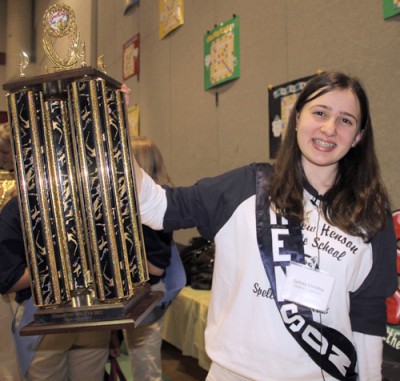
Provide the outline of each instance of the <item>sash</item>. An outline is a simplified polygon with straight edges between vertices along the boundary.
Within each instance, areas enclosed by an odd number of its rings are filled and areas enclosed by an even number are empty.
[[[270,209],[267,196],[269,183],[271,175],[271,167],[264,164],[257,164],[256,175],[256,211],[257,239],[262,261],[269,280],[276,304],[286,328],[297,342],[307,353],[320,368],[338,380],[352,381],[358,379],[355,372],[356,360],[356,351],[351,342],[342,334],[336,330],[321,324],[313,320],[311,309],[285,300],[278,300],[277,282],[283,279],[290,261],[305,263],[301,226],[297,224],[289,224],[270,215]],[[286,261],[280,261],[277,257],[285,254]],[[279,236],[279,246],[275,240]],[[279,249],[278,256],[274,250]]]

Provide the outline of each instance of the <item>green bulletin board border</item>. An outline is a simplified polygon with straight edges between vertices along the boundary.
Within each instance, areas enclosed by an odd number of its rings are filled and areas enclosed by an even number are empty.
[[[384,19],[386,19],[394,16],[400,14],[400,1],[392,0],[383,0],[383,13]],[[398,2],[398,6],[396,5]]]

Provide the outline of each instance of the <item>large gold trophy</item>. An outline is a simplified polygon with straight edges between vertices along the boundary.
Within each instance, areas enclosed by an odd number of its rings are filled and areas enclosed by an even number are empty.
[[[22,54],[20,81],[6,83],[9,119],[12,131],[16,173],[28,266],[32,282],[33,301],[38,308],[33,321],[20,332],[25,335],[63,331],[118,328],[138,324],[151,310],[163,294],[152,293],[146,283],[148,277],[129,141],[127,115],[120,83],[109,77],[102,67],[96,69],[85,64],[85,46],[80,42],[73,11],[66,4],[58,3],[47,9],[43,19],[44,25],[43,48],[54,65],[54,73],[29,78],[23,73],[29,62],[26,55]],[[69,41],[66,57],[60,57],[53,46],[53,38],[66,37]],[[80,59],[82,67],[74,68]]]

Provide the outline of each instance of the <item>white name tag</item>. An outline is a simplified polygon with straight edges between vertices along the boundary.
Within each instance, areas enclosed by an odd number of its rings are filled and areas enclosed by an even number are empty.
[[[328,303],[334,286],[335,278],[329,274],[318,271],[297,263],[292,262],[286,269],[286,278],[281,295],[286,300],[291,301],[318,311],[325,312],[328,307]]]

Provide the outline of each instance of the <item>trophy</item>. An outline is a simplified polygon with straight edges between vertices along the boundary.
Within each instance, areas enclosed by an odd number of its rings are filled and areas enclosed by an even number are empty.
[[[43,18],[44,27],[43,48],[54,66],[54,72],[29,78],[24,73],[29,61],[26,54],[21,54],[20,79],[3,85],[7,93],[9,121],[11,126],[16,175],[28,268],[31,277],[33,302],[37,307],[33,321],[21,330],[21,335],[28,335],[79,330],[114,329],[139,324],[163,296],[161,292],[151,292],[147,283],[148,275],[130,147],[126,109],[120,83],[107,75],[102,64],[97,68],[85,65],[85,46],[81,42],[72,9],[63,3],[57,3],[47,9]],[[68,46],[66,57],[61,57],[55,50],[52,39],[67,38]],[[80,68],[74,68],[80,59]]]

